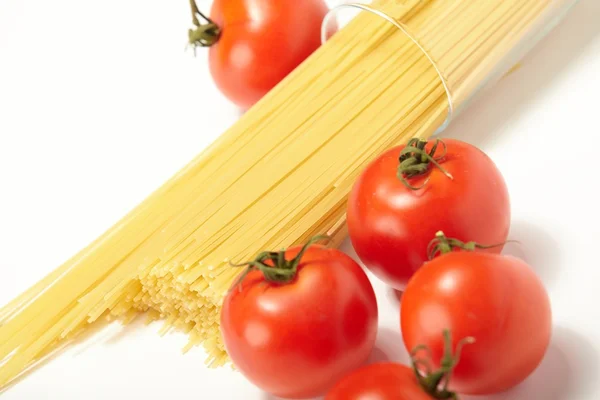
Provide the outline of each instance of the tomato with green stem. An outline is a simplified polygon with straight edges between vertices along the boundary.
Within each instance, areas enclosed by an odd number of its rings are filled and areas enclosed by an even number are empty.
[[[321,43],[321,24],[329,8],[323,0],[305,0],[294,2],[279,0],[214,0],[209,17],[200,12],[194,0],[190,0],[195,28],[189,31],[189,43],[196,47],[209,47],[209,66],[214,82],[223,94],[234,103],[245,109],[249,108],[267,93],[318,48]]]
[[[307,398],[322,395],[339,379],[365,362],[373,349],[377,332],[378,312],[374,290],[365,272],[352,258],[338,250],[314,244],[317,238],[304,245],[277,252],[265,252],[249,263],[247,269],[225,297],[221,312],[221,330],[226,350],[232,362],[245,377],[262,390],[282,398]]]
[[[439,232],[431,249],[431,255],[436,257],[422,267],[412,278],[403,294],[400,313],[402,334],[407,350],[418,344],[425,344],[433,354],[433,359],[442,354],[444,345],[438,336],[442,330],[449,329],[458,337],[473,337],[476,342],[463,351],[461,362],[453,372],[451,389],[463,394],[486,395],[505,391],[524,381],[540,364],[550,343],[552,319],[549,297],[540,279],[524,261],[510,256],[471,251],[480,246],[473,242],[464,243],[456,239],[450,239]]]
[[[451,333],[446,330],[443,335],[444,342],[446,346],[444,355],[440,363],[440,368],[435,371],[431,368],[431,360],[419,354],[423,349],[428,354],[426,346],[416,346],[412,353],[412,368],[406,365],[392,362],[384,362],[368,365],[356,370],[337,383],[328,393],[324,400],[421,400],[444,399],[458,399],[457,395],[448,389],[451,376],[453,370],[459,362],[463,345],[473,343],[473,338],[465,338],[458,342],[455,356],[451,351]]]
[[[509,196],[503,177],[491,159],[479,149],[469,144],[454,139],[432,140],[411,139],[408,143],[388,150],[371,162],[358,178],[350,194],[347,209],[347,223],[351,242],[358,256],[375,275],[395,289],[403,290],[411,276],[427,261],[427,246],[437,231],[442,230],[454,237],[467,237],[482,243],[501,243],[507,240],[510,222],[510,211]],[[501,247],[480,250],[487,252],[500,253]]]

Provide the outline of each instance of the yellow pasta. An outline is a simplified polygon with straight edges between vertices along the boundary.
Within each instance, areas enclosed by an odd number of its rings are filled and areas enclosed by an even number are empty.
[[[354,180],[366,163],[386,149],[416,136],[424,138],[434,133],[448,117],[449,100],[445,82],[455,108],[461,108],[484,83],[507,70],[527,51],[521,44],[534,39],[545,21],[575,1],[531,0],[379,0],[372,6],[406,26],[435,62],[435,67],[410,37],[382,17],[369,12],[362,12],[291,74],[201,154],[97,240],[0,310],[0,388],[45,356],[75,337],[85,328],[104,318],[118,318],[129,322],[138,313],[149,311],[149,319],[165,319],[163,334],[173,327],[189,333],[190,341],[185,350],[201,343],[208,354],[207,364],[217,367],[228,362],[219,333],[219,311],[222,297],[240,271],[228,264],[253,258],[260,250],[277,249],[305,241],[314,234],[329,233],[335,246],[345,237],[345,201]]]

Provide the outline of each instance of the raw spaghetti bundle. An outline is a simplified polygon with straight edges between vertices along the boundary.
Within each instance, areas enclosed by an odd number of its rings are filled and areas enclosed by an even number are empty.
[[[228,361],[219,335],[219,310],[222,297],[240,271],[228,263],[252,259],[260,250],[277,249],[300,243],[317,234],[328,233],[332,238],[331,245],[337,245],[344,237],[346,198],[357,174],[374,157],[387,148],[413,137],[427,137],[436,131],[484,85],[504,74],[575,1],[571,0],[380,0],[338,32],[214,143],[98,239],[0,310],[0,388],[8,384],[19,374],[102,318],[119,318],[127,322],[143,311],[166,320],[164,331],[175,327],[189,333],[189,347],[201,343],[208,354],[207,364],[220,367]]]

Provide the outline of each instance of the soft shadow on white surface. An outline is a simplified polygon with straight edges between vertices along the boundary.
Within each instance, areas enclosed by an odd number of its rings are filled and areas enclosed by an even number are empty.
[[[467,396],[461,398],[464,400],[505,400],[520,399],[543,400],[563,400],[592,399],[599,374],[598,352],[588,340],[572,330],[561,327],[555,327],[552,341],[545,358],[540,366],[527,380],[517,387],[507,392],[493,396],[483,397]]]
[[[511,228],[509,236],[509,240],[514,241],[505,245],[503,254],[514,256],[521,259],[530,265],[546,285],[552,285],[556,280],[560,274],[560,270],[565,267],[559,250],[560,246],[557,242],[550,234],[540,227],[528,222],[519,220],[511,222]]]
[[[97,334],[92,338],[88,338],[84,341],[78,340],[78,344],[73,352],[73,356],[78,356],[98,346],[114,345],[120,343],[131,335],[138,334],[144,329],[147,329],[150,325],[157,332],[163,323],[146,324],[147,318],[146,314],[141,314],[136,316],[133,320],[125,324],[119,321],[115,321],[108,323],[103,320],[97,321],[98,327],[96,330]]]
[[[451,137],[468,142],[480,148],[487,147],[504,125],[513,118],[528,112],[528,104],[532,103],[544,95],[545,88],[561,75],[568,72],[569,67],[576,65],[585,48],[600,38],[600,2],[596,0],[582,0],[565,19],[524,58],[519,69],[499,81],[462,113],[441,136]]]
[[[111,335],[104,338],[103,344],[108,345],[113,345],[118,344],[129,336],[129,335],[151,326],[154,331],[158,331],[164,322],[165,321],[159,321],[158,323],[148,324],[146,323],[147,319],[146,315],[140,315],[133,320],[129,323],[124,325],[117,322],[114,324],[118,324],[118,329]]]
[[[380,327],[378,333],[375,346],[372,354],[367,363],[371,363],[389,361],[398,362],[407,364],[411,361],[409,355],[404,346],[401,334],[396,330],[385,327]]]
[[[358,261],[360,260],[355,251],[349,238],[350,237],[346,237],[346,239],[340,244],[339,249],[351,257]]]
[[[399,307],[403,292],[396,290],[392,288],[388,288],[388,290],[386,290],[386,297],[393,306]]]

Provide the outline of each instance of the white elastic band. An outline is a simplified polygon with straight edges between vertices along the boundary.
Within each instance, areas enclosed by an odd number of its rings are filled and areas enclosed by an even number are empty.
[[[442,125],[438,128],[434,134],[438,134],[447,128],[451,121],[454,113],[454,108],[451,91],[445,78],[442,72],[429,54],[414,36],[409,31],[406,27],[396,20],[385,13],[381,11],[364,4],[356,3],[347,3],[336,6],[329,11],[324,18],[321,28],[321,40],[324,44],[328,39],[328,28],[330,19],[342,8],[355,8],[372,13],[386,20],[395,26],[411,39],[414,43],[424,54],[431,63],[439,76],[448,98],[448,116]]]

